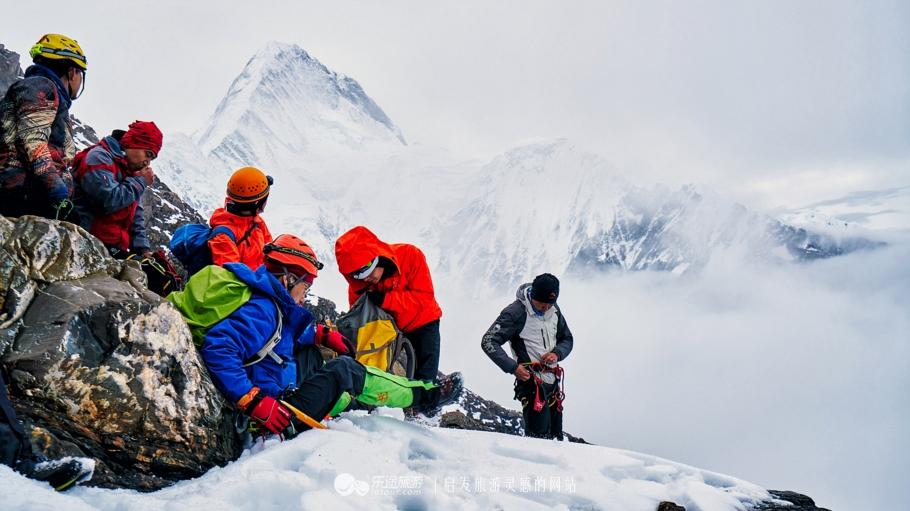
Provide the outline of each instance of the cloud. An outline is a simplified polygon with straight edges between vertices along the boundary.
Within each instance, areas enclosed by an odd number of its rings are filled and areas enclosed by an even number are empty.
[[[201,127],[247,59],[270,40],[296,41],[331,68],[353,76],[402,129],[409,140],[487,157],[527,138],[567,136],[613,158],[619,169],[671,182],[721,182],[732,186],[745,178],[788,177],[794,168],[837,168],[845,163],[873,172],[875,160],[910,158],[910,35],[905,27],[909,6],[899,0],[859,3],[844,0],[799,2],[773,1],[745,5],[719,1],[674,2],[590,1],[566,3],[543,1],[465,2],[416,5],[403,0],[383,2],[290,2],[265,8],[244,2],[136,2],[127,7],[115,2],[97,2],[68,12],[53,28],[77,37],[91,56],[87,94],[72,109],[103,132],[140,118],[155,119],[169,131],[191,131]],[[23,54],[45,28],[23,22],[5,29],[4,42]],[[31,6],[16,3],[3,9],[8,19],[33,19]],[[49,2],[48,11],[66,7],[64,3]],[[108,21],[111,11],[123,22]]]
[[[641,451],[743,478],[770,488],[801,491],[815,498],[820,505],[837,509],[886,509],[894,506],[906,485],[910,398],[906,393],[910,380],[910,272],[905,268],[910,246],[899,243],[889,248],[803,265],[759,266],[720,254],[702,273],[681,278],[655,273],[608,275],[582,282],[564,280],[560,301],[577,341],[575,351],[566,362],[566,429],[596,443]],[[464,370],[470,387],[505,404],[511,403],[511,379],[486,360],[479,347],[480,336],[511,297],[470,302],[444,295],[443,368]]]

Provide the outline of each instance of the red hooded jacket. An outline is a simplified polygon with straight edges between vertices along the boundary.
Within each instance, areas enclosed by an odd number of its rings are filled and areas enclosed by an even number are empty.
[[[265,223],[259,215],[253,216],[240,216],[229,212],[224,208],[218,208],[213,214],[209,222],[211,227],[226,226],[231,229],[237,242],[232,241],[228,235],[220,234],[210,239],[208,243],[212,256],[213,264],[221,266],[226,263],[233,262],[240,262],[254,270],[264,263],[264,256],[263,249],[265,244],[272,241],[272,236]]]
[[[349,284],[349,301],[351,305],[367,290],[385,292],[383,301],[380,307],[392,315],[400,329],[406,334],[442,317],[442,311],[435,298],[434,289],[429,269],[423,252],[412,244],[388,244],[378,239],[376,235],[363,226],[357,226],[345,233],[336,241],[335,252],[340,271]],[[395,271],[387,272],[379,282],[371,288],[367,282],[351,278],[350,274],[371,262],[377,256],[389,259],[395,266]]]

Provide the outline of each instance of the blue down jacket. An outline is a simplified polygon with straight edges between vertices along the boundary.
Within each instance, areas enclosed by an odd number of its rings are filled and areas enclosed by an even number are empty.
[[[314,318],[310,312],[295,303],[282,284],[263,265],[254,271],[240,263],[228,263],[223,265],[254,291],[250,300],[224,319],[208,330],[201,351],[203,360],[207,367],[217,388],[232,402],[236,402],[256,385],[267,395],[276,396],[286,389],[296,387],[296,364],[293,356],[295,345],[314,344]],[[243,363],[255,355],[268,341],[275,331],[277,318],[276,306],[281,310],[283,321],[281,339],[273,351],[285,361],[281,364],[268,357],[253,365],[243,368]]]

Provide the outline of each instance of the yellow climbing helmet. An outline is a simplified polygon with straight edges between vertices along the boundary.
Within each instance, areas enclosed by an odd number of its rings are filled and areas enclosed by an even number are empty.
[[[58,34],[46,34],[31,48],[29,53],[33,59],[39,56],[50,59],[57,60],[69,60],[83,70],[87,70],[86,58],[84,53],[78,42],[64,35]]]

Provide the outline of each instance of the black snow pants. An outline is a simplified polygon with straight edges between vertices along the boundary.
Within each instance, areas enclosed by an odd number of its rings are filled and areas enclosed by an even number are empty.
[[[316,345],[298,346],[295,356],[297,367],[297,388],[285,393],[282,397],[295,407],[316,420],[321,420],[330,412],[341,395],[346,391],[355,396],[362,393],[366,376],[366,371],[363,365],[348,356],[340,356],[325,362],[319,349]]]
[[[432,382],[436,380],[438,373],[440,354],[440,343],[441,339],[440,330],[440,320],[435,320],[412,331],[404,333],[405,337],[409,340],[414,348],[416,361],[413,379]]]
[[[559,409],[561,405],[556,398],[559,382],[558,378],[553,384],[540,383],[538,392],[538,387],[533,377],[523,382],[516,379],[515,384],[515,399],[522,403],[522,413],[524,421],[525,435],[531,437],[563,440],[563,412]],[[542,410],[538,411],[534,409],[535,398],[544,403]]]

